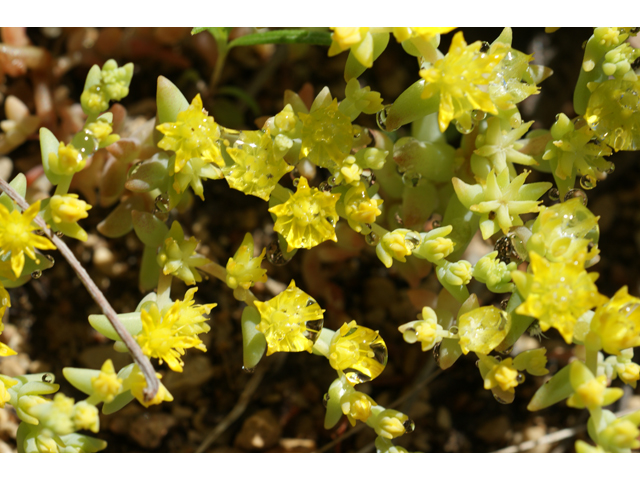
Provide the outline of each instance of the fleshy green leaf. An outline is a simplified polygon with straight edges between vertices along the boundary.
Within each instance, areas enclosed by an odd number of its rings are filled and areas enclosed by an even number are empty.
[[[154,215],[150,213],[134,210],[131,212],[132,216],[133,226],[138,237],[146,246],[155,247],[159,247],[163,242],[165,237],[169,231],[168,226]]]
[[[548,381],[537,390],[527,408],[530,411],[537,411],[546,408],[567,398],[574,392],[570,382],[570,365],[567,365],[557,373]]]
[[[255,367],[265,353],[266,345],[266,340],[263,334],[255,329],[261,320],[258,310],[254,307],[247,306],[243,311],[241,320],[243,341],[243,361],[245,369],[251,369]]]
[[[49,180],[53,185],[57,185],[62,180],[63,176],[57,174],[51,171],[49,164],[49,157],[50,153],[57,155],[60,143],[53,133],[45,127],[39,129],[40,139],[40,144],[42,161],[45,174]]]
[[[176,122],[178,113],[188,109],[189,103],[180,90],[169,80],[163,76],[159,76],[157,83],[157,111],[158,109],[157,121],[158,125],[169,122]]]
[[[88,320],[92,327],[108,338],[115,341],[120,341],[121,339],[105,315],[93,314],[95,315],[89,315]],[[118,318],[126,330],[132,335],[138,335],[142,330],[141,312],[129,312],[131,313],[118,314]]]
[[[328,32],[320,32],[301,30],[273,30],[269,31],[246,35],[232,40],[229,44],[229,48],[240,46],[245,46],[265,44],[309,44],[329,46],[331,43],[331,34]]]

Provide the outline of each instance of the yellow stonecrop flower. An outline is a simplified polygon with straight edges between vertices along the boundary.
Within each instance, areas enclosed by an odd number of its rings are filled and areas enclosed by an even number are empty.
[[[38,263],[40,263],[35,254],[35,249],[55,249],[56,247],[46,237],[31,233],[39,228],[33,222],[40,209],[40,201],[37,201],[21,214],[15,208],[10,214],[4,205],[0,204],[0,255],[4,255],[11,251],[11,268],[16,277],[20,276],[24,267],[25,259],[25,254]]]
[[[99,430],[99,414],[97,408],[93,405],[90,404],[85,401],[82,401],[75,404],[72,413],[72,419],[75,429],[80,430],[89,430],[97,434]]]
[[[378,216],[382,213],[379,207],[383,204],[383,200],[378,198],[374,199],[370,198],[365,187],[364,183],[361,182],[356,186],[350,188],[344,195],[343,202],[339,205],[344,208],[344,213],[350,227],[355,231],[360,233],[366,224],[373,224]]]
[[[181,372],[184,363],[180,356],[184,354],[186,349],[194,347],[202,351],[206,351],[206,347],[197,336],[200,333],[208,331],[209,327],[204,324],[207,320],[202,314],[208,314],[215,304],[193,306],[193,295],[197,289],[189,289],[183,302],[177,299],[165,313],[161,313],[156,304],[152,304],[148,310],[141,310],[142,332],[135,337],[145,355],[154,358],[158,358],[161,365],[164,361],[174,371]]]
[[[157,405],[163,402],[169,402],[173,401],[173,397],[163,384],[160,381],[159,389],[155,397],[150,402],[145,402],[143,390],[147,387],[146,379],[136,363],[132,369],[129,375],[123,382],[123,390],[130,390],[132,394],[144,407],[148,407],[152,405]],[[157,378],[161,379],[163,375],[156,373]]]
[[[574,123],[566,115],[561,113],[550,130],[553,140],[547,144],[542,159],[549,160],[551,169],[556,177],[568,181],[572,186],[576,175],[588,176],[590,182],[595,185],[596,180],[600,173],[609,169],[612,164],[603,158],[612,153],[609,146],[594,142],[596,134],[583,119],[579,118]]]
[[[0,375],[0,408],[4,408],[5,404],[10,401],[11,397],[10,392],[9,394],[8,389],[17,384],[19,381],[12,378],[4,375]]]
[[[484,388],[488,391],[498,386],[503,392],[515,393],[515,387],[519,384],[518,379],[519,373],[517,369],[513,367],[513,359],[510,357],[504,359],[500,361],[492,357],[487,357],[487,360],[492,361],[493,365],[487,374],[484,380]]]
[[[526,370],[530,375],[540,376],[548,374],[550,372],[546,367],[547,361],[546,352],[546,348],[540,348],[522,352],[516,356],[513,362],[513,367],[521,371]]]
[[[346,415],[349,422],[352,426],[355,426],[357,419],[365,423],[371,415],[371,407],[378,404],[369,396],[361,392],[353,390],[353,391],[343,396],[340,401],[342,412]]]
[[[400,43],[411,38],[419,38],[425,41],[429,41],[437,35],[448,33],[458,27],[393,27],[392,31],[395,38]]]
[[[226,267],[226,282],[229,288],[235,289],[239,287],[247,289],[254,285],[255,282],[265,282],[267,279],[266,270],[260,267],[266,252],[266,248],[263,248],[262,253],[256,257],[253,256],[254,252],[254,241],[251,233],[246,233],[242,243],[234,256],[228,260]]]
[[[624,383],[632,386],[632,388],[636,388],[637,381],[640,380],[640,365],[630,361],[625,363],[619,363],[614,367],[618,376]]]
[[[203,315],[207,315],[218,305],[214,303],[199,305],[195,305],[194,296],[198,289],[197,287],[190,289],[186,292],[183,301],[178,300],[169,308],[169,312],[178,316],[179,320],[176,324],[177,328],[181,329],[181,333],[185,335],[197,336],[202,333],[206,333],[210,331],[210,326],[206,322],[209,320]],[[207,351],[202,343],[195,347],[202,351]]]
[[[309,187],[306,177],[300,177],[296,193],[291,195],[287,201],[268,210],[276,215],[277,219],[274,226],[275,231],[283,235],[288,245],[287,250],[291,251],[297,248],[304,248],[309,249],[327,240],[337,241],[335,226],[339,218],[336,209],[336,204],[341,194],[333,194]]]
[[[533,273],[526,273],[518,271],[512,272],[512,278],[521,294],[527,299],[517,308],[516,313],[534,317],[538,319],[543,332],[552,327],[559,331],[567,343],[571,343],[573,338],[573,330],[578,318],[587,311],[604,303],[607,298],[599,294],[594,282],[598,277],[597,272],[587,273],[584,268],[586,252],[582,251],[576,253],[571,260],[560,263],[551,263],[534,252],[530,254],[530,267]]]
[[[373,63],[373,39],[369,31],[369,27],[330,27],[333,32],[331,37],[332,41],[328,52],[328,56],[334,56],[344,51],[349,49],[360,63],[370,69]]]
[[[392,265],[394,259],[403,263],[406,263],[406,257],[411,255],[414,250],[420,246],[422,238],[417,232],[407,229],[395,229],[394,231],[388,232],[382,237],[376,248],[376,253],[381,262],[389,269]]]
[[[370,425],[372,422],[376,434],[384,438],[389,439],[396,438],[404,434],[407,430],[406,426],[410,425],[409,417],[405,414],[396,410],[390,409],[385,409],[370,420]]]
[[[162,269],[163,275],[173,275],[181,279],[188,285],[192,285],[202,280],[202,277],[196,268],[211,262],[206,257],[200,254],[195,251],[198,244],[197,238],[193,237],[189,238],[188,240],[184,238],[184,232],[180,224],[176,221],[174,221],[161,247],[157,257],[157,263]]]
[[[623,150],[638,150],[640,146],[640,80],[634,82],[625,80],[611,79],[600,83],[590,95],[585,117],[591,129],[595,131],[596,135],[616,151]]]
[[[607,381],[605,374],[591,379],[580,385],[575,389],[575,393],[570,396],[567,401],[568,406],[576,408],[592,408],[604,406]]]
[[[422,319],[414,321],[401,325],[398,329],[402,334],[405,342],[412,344],[418,341],[421,342],[422,351],[427,351],[433,348],[445,338],[450,338],[454,335],[444,329],[437,321],[437,317],[435,311],[429,307],[424,306],[422,310]]]
[[[626,449],[636,449],[640,448],[640,431],[636,423],[629,419],[625,418],[619,418],[614,420],[598,434],[598,442],[606,445],[611,449],[619,450]]]
[[[599,235],[598,218],[582,202],[581,198],[575,198],[559,203],[550,207],[540,207],[540,212],[531,228],[532,234],[527,243],[527,251],[533,251],[553,262],[563,262],[568,261],[579,251],[589,250],[585,259],[588,264],[599,252],[597,245]]]
[[[466,44],[462,32],[458,32],[453,37],[449,51],[445,57],[439,60],[430,68],[421,70],[419,75],[426,80],[422,98],[430,98],[435,95],[440,95],[440,103],[438,117],[440,131],[444,132],[454,118],[465,130],[471,129],[472,123],[471,114],[472,110],[480,110],[497,116],[498,111],[487,92],[480,87],[488,85],[494,80],[496,67],[504,57],[505,52],[489,54],[480,52],[482,44],[479,40],[470,45]]]
[[[87,211],[93,207],[80,199],[77,194],[67,194],[65,195],[53,195],[50,200],[50,205],[52,213],[52,218],[55,223],[74,223],[84,218],[88,217]]]
[[[272,191],[283,175],[295,168],[288,164],[280,157],[276,157],[271,136],[268,131],[264,132],[258,131],[242,131],[239,139],[234,143],[234,147],[226,150],[233,161],[233,165],[225,166],[221,169],[230,187],[249,195],[253,195],[268,201]]]
[[[493,170],[489,173],[484,184],[470,185],[455,177],[452,180],[456,194],[461,203],[472,211],[480,215],[480,229],[484,240],[501,230],[506,235],[511,227],[522,225],[521,214],[538,212],[540,203],[537,199],[553,185],[548,182],[540,182],[528,184],[523,184],[530,172],[526,171],[510,181],[509,169],[505,169],[498,173]]]
[[[108,358],[102,365],[99,375],[91,379],[91,385],[93,390],[93,394],[106,403],[110,403],[115,397],[123,391],[122,386],[123,380],[117,377],[112,360]]]
[[[606,352],[613,355],[621,355],[621,350],[640,346],[640,299],[629,295],[627,286],[623,286],[609,301],[597,308],[591,322],[590,331],[598,335],[602,343],[602,349]]]
[[[83,159],[82,154],[71,144],[65,146],[64,142],[60,142],[57,155],[55,153],[51,152],[48,159],[50,168],[55,174],[67,176],[80,171],[86,166],[86,159]]]
[[[388,355],[386,344],[376,331],[358,325],[353,319],[349,324],[345,323],[334,335],[329,346],[329,360],[332,368],[343,373],[348,381],[352,384],[357,384],[372,380],[382,373],[387,363]]]
[[[458,326],[459,344],[463,353],[466,355],[471,351],[481,354],[487,355],[502,342],[506,336],[511,326],[511,317],[503,311],[493,306],[484,306],[472,310],[462,315],[458,319]]]
[[[261,320],[256,329],[265,335],[267,343],[267,356],[277,352],[292,352],[307,351],[311,353],[314,344],[318,338],[323,326],[323,310],[314,299],[296,286],[293,280],[283,292],[266,302],[255,301],[254,304],[261,316]]]
[[[306,157],[314,164],[329,169],[333,174],[340,170],[343,161],[350,153],[353,143],[353,127],[349,118],[338,109],[337,99],[333,99],[331,103],[325,106],[314,109],[308,114],[300,113],[298,115],[302,122],[300,158]]]
[[[0,336],[4,329],[4,325],[2,320],[5,312],[7,308],[11,306],[9,294],[0,281]],[[16,352],[0,341],[0,357],[14,355],[16,354]],[[0,392],[0,397],[2,396]]]
[[[216,143],[220,136],[220,130],[218,125],[210,115],[204,110],[200,94],[194,97],[188,109],[178,114],[176,122],[163,124],[156,127],[164,136],[157,145],[164,150],[176,152],[175,173],[179,172],[191,158],[198,157],[209,163],[213,163],[221,167],[225,165],[219,147]]]

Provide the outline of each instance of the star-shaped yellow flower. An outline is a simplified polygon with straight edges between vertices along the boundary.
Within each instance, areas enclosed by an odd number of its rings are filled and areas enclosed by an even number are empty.
[[[305,248],[309,249],[327,240],[337,241],[335,226],[339,218],[336,209],[336,204],[341,194],[333,194],[309,187],[306,177],[300,177],[296,192],[284,203],[273,207],[268,210],[277,216],[274,227],[275,231],[283,235],[287,242],[287,250],[291,251],[296,248]]]
[[[530,267],[533,273],[526,273],[519,271],[512,272],[512,278],[521,294],[527,299],[517,308],[516,313],[538,318],[542,332],[552,327],[559,331],[567,343],[572,343],[574,327],[579,317],[587,311],[604,303],[608,299],[599,293],[594,283],[598,276],[595,272],[587,273],[584,268],[586,251],[580,251],[575,254],[572,259],[566,262],[552,263],[534,252],[530,252]]]
[[[10,213],[4,205],[0,204],[0,255],[4,255],[11,251],[11,267],[16,277],[20,276],[24,267],[25,261],[25,254],[38,263],[35,253],[35,248],[44,249],[54,249],[56,248],[47,237],[40,236],[32,232],[38,228],[33,222],[40,209],[40,201],[37,201],[21,214],[16,208]]]
[[[524,172],[511,181],[509,179],[509,169],[504,169],[497,176],[493,169],[488,175],[485,184],[470,185],[457,178],[452,179],[454,188],[461,203],[472,211],[480,214],[480,228],[483,238],[487,239],[500,230],[506,235],[512,226],[518,226],[524,224],[518,215],[526,213],[538,212],[540,202],[536,200],[553,185],[548,182],[540,182],[532,184],[524,185],[529,172]]]
[[[219,126],[204,109],[199,93],[192,101],[187,110],[179,113],[176,122],[163,124],[155,127],[166,136],[157,144],[162,149],[176,152],[175,167],[175,172],[179,172],[191,158],[197,157],[221,167],[225,165],[221,155],[219,146],[215,143],[220,136]]]
[[[494,80],[496,67],[505,55],[504,51],[496,53],[484,53],[480,51],[482,44],[479,40],[470,45],[466,44],[462,32],[458,32],[454,35],[449,51],[445,57],[439,60],[430,68],[421,70],[419,75],[426,80],[422,98],[430,98],[434,95],[440,94],[440,101],[438,119],[440,131],[444,132],[452,120],[457,120],[464,129],[471,129],[471,111],[475,109],[496,115],[498,111],[487,92],[479,88],[488,85]]]

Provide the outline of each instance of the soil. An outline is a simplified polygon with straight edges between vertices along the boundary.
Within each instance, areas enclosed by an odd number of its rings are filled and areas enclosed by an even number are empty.
[[[472,354],[441,373],[432,354],[404,342],[397,326],[417,318],[421,298],[440,288],[433,272],[417,285],[410,285],[396,268],[385,269],[364,241],[358,254],[349,256],[330,244],[296,254],[285,266],[266,265],[273,283],[254,287],[258,299],[265,300],[291,280],[318,300],[325,311],[325,327],[336,329],[352,319],[380,332],[388,347],[389,363],[381,376],[359,388],[382,405],[406,412],[415,423],[415,431],[396,440],[411,452],[490,452],[515,446],[559,432],[565,438],[526,449],[541,452],[573,452],[576,439],[588,440],[585,429],[587,413],[561,404],[539,412],[529,412],[525,407],[545,378],[528,376],[510,405],[499,404],[485,389]],[[323,396],[336,375],[324,358],[304,353],[279,353],[263,359],[253,374],[243,371],[240,321],[243,305],[222,282],[212,278],[199,284],[195,303],[217,303],[210,320],[211,332],[203,337],[208,352],[187,353],[184,373],[178,375],[162,366],[158,368],[175,401],[146,409],[134,402],[110,417],[102,415],[99,437],[108,442],[107,452],[374,452],[375,432],[360,424],[353,429],[344,417],[335,428],[325,430]],[[63,139],[71,134],[70,126],[89,66],[115,57],[119,65],[132,61],[136,67],[129,96],[121,102],[128,112],[128,123],[154,117],[157,75],[164,75],[176,84],[190,100],[197,92],[217,122],[231,128],[256,129],[255,119],[281,111],[285,89],[317,92],[326,85],[337,99],[344,97],[344,54],[328,59],[326,47],[273,45],[235,48],[227,59],[216,94],[208,87],[217,56],[214,40],[206,32],[192,37],[187,28],[26,29],[28,40],[51,54],[50,70],[0,77],[0,101],[15,94],[34,113],[39,74],[51,93],[55,107],[42,122]],[[114,352],[111,341],[91,329],[86,316],[100,312],[60,254],[52,252],[56,264],[39,278],[10,291],[12,306],[4,321],[7,329],[0,339],[20,353],[0,360],[0,373],[7,375],[53,371],[63,392],[79,401],[84,396],[63,380],[62,367],[99,368],[106,358],[112,358],[117,368],[130,362],[127,355]],[[639,295],[640,164],[634,152],[614,154],[615,172],[588,193],[589,207],[600,217],[602,261],[592,269],[600,274],[597,284],[602,294],[611,295],[625,284],[632,295]],[[237,249],[245,233],[251,231],[260,249],[274,240],[273,223],[263,200],[229,189],[225,181],[209,181],[205,183],[205,201],[195,200],[190,210],[175,217],[200,243],[200,252],[223,264]],[[521,109],[524,119],[537,119],[533,128],[549,128],[560,111],[572,117],[571,97],[582,58],[581,43],[589,37],[590,29],[563,29],[548,35],[541,29],[514,29],[514,46],[555,71],[542,85],[542,93],[525,101]],[[90,235],[86,243],[65,239],[118,312],[133,311],[143,295],[137,286],[142,247],[134,232],[113,240],[100,235],[95,227],[115,207],[95,205],[82,225]],[[361,80],[392,101],[417,78],[418,65],[392,38],[388,48]],[[40,155],[36,135],[8,154],[14,174],[21,172],[33,175],[31,198],[48,185],[36,176]],[[576,353],[552,330],[544,338],[524,337],[516,348],[547,347],[551,374],[564,366]],[[16,414],[9,405],[0,412],[0,451],[15,451]],[[493,40],[501,29],[464,29],[466,41]],[[612,407],[617,410],[640,407],[638,391],[625,386],[625,397]],[[499,304],[503,297],[491,294],[481,285],[471,285],[484,305]],[[242,90],[256,101],[253,106],[237,97],[231,87]],[[182,282],[174,281],[173,298],[181,298],[187,288]],[[371,116],[357,121],[366,127],[377,128]],[[471,246],[482,251],[493,248],[479,240]],[[450,35],[443,37],[442,50],[447,51]],[[5,44],[12,32],[2,29]],[[233,35],[246,33],[235,28]]]

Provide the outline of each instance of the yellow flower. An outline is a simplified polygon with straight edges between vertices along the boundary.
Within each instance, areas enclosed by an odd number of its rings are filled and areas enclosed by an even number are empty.
[[[277,216],[274,227],[275,231],[283,235],[288,245],[287,251],[291,251],[296,248],[305,248],[309,249],[327,240],[338,241],[335,232],[335,225],[339,218],[335,207],[340,195],[327,192],[322,192],[315,188],[310,188],[306,177],[300,177],[296,193],[291,195],[285,203],[273,207],[268,210]]]
[[[57,174],[66,176],[71,175],[82,170],[86,164],[86,159],[83,159],[82,154],[71,144],[65,146],[64,142],[60,142],[57,155],[52,152],[49,155],[49,165],[52,171]]]
[[[597,288],[594,283],[598,276],[595,272],[587,273],[584,268],[586,252],[582,251],[576,253],[571,260],[561,263],[551,263],[532,251],[530,255],[532,274],[518,271],[512,272],[512,278],[521,293],[527,300],[516,309],[517,313],[538,318],[542,332],[552,327],[559,331],[567,343],[571,343],[573,338],[573,330],[578,318],[587,311],[604,303],[607,298],[598,293]]]
[[[495,363],[484,379],[484,389],[489,390],[498,387],[503,391],[513,393],[515,392],[515,388],[518,384],[518,370],[512,366],[513,358],[509,357],[499,362],[491,357],[487,358],[494,360]]]
[[[531,228],[532,234],[527,243],[527,248],[529,252],[533,251],[553,262],[562,262],[569,261],[577,252],[590,249],[585,259],[588,263],[599,251],[596,245],[599,237],[598,218],[588,208],[584,206],[580,198],[574,198],[565,202],[559,203],[548,208],[540,207],[540,213]]]
[[[421,342],[422,351],[427,351],[431,349],[445,338],[451,338],[452,334],[444,330],[442,326],[437,323],[437,317],[433,309],[429,307],[423,307],[422,312],[422,320],[413,321],[402,325],[397,329],[403,334],[403,338],[407,343],[414,344],[417,340]]]
[[[229,259],[226,268],[226,283],[230,288],[235,289],[239,287],[247,289],[254,285],[255,282],[264,282],[267,280],[266,269],[261,268],[260,266],[266,252],[264,247],[262,253],[256,257],[253,256],[254,250],[254,242],[251,234],[247,233],[244,238],[234,257]]]
[[[122,388],[123,380],[118,378],[115,372],[112,360],[108,358],[102,365],[99,375],[91,379],[91,384],[93,392],[100,400],[106,403],[110,403],[118,394],[122,392]]]
[[[346,416],[352,426],[355,426],[357,419],[365,423],[371,415],[371,407],[378,404],[369,396],[363,393],[353,390],[353,391],[345,395],[341,399],[341,407],[343,412]]]
[[[504,234],[508,233],[511,227],[522,225],[521,214],[538,212],[540,202],[536,200],[553,185],[548,182],[540,182],[524,185],[526,179],[530,172],[526,171],[510,181],[509,169],[505,169],[497,174],[493,169],[488,175],[485,184],[470,185],[455,177],[452,180],[456,194],[461,203],[472,211],[480,214],[480,228],[484,240],[501,230]]]
[[[502,342],[510,329],[511,323],[511,318],[508,314],[493,306],[486,306],[474,309],[462,315],[458,319],[458,324],[459,344],[463,353],[466,355],[471,351],[487,355]]]
[[[616,373],[625,384],[630,384],[634,389],[638,380],[640,380],[640,365],[630,361],[625,363],[618,363],[615,367]]]
[[[590,410],[597,407],[601,407],[609,405],[618,400],[623,395],[623,390],[619,388],[607,388],[608,381],[606,375],[600,375],[596,377],[582,361],[573,361],[570,367],[570,380],[571,386],[574,392],[567,400],[567,405],[574,408],[586,408]]]
[[[559,114],[557,119],[550,131],[553,141],[548,143],[541,159],[550,161],[550,166],[555,176],[560,179],[567,180],[572,186],[576,175],[588,176],[590,182],[595,185],[597,178],[601,172],[609,169],[613,165],[602,158],[612,153],[609,147],[595,142],[595,133],[581,118],[579,122],[573,123],[565,114]]]
[[[530,375],[540,376],[548,374],[550,372],[546,367],[547,362],[546,353],[546,348],[539,348],[536,349],[525,351],[516,356],[513,362],[513,366],[520,371],[526,370]]]
[[[392,267],[393,259],[406,263],[406,256],[411,255],[413,251],[420,246],[422,238],[417,232],[407,229],[398,229],[386,233],[382,238],[376,247],[376,253],[381,262],[388,268]]]
[[[353,128],[349,117],[339,111],[337,100],[333,99],[329,105],[311,110],[310,114],[300,113],[298,115],[302,122],[300,158],[307,157],[313,164],[330,169],[332,173],[336,173],[342,166],[342,162],[350,153],[353,143]]]
[[[332,32],[332,42],[328,52],[328,56],[334,56],[348,49],[350,49],[358,61],[367,68],[371,68],[373,63],[373,39],[369,31],[369,27],[331,27]]]
[[[381,215],[380,205],[383,203],[383,199],[374,199],[370,198],[364,184],[360,183],[356,186],[351,188],[345,193],[343,202],[345,217],[353,230],[360,233],[365,225],[374,223],[377,217]]]
[[[220,130],[218,125],[210,115],[204,110],[200,94],[194,97],[188,109],[177,114],[177,121],[173,123],[165,123],[156,127],[164,136],[157,145],[164,150],[174,151],[176,155],[175,162],[175,172],[179,172],[191,158],[198,157],[209,163],[214,163],[221,167],[225,165],[219,147],[216,143],[220,136]]]
[[[85,401],[80,401],[74,405],[72,416],[72,419],[75,429],[80,430],[90,430],[96,434],[99,430],[99,414],[97,408],[93,405],[90,404]]]
[[[612,421],[603,431],[598,434],[599,443],[606,444],[611,450],[624,449],[636,449],[640,448],[640,441],[638,438],[640,435],[640,431],[636,423],[626,418],[619,418]]]
[[[50,203],[53,221],[56,223],[66,222],[67,223],[74,223],[80,220],[88,217],[87,211],[91,209],[92,206],[83,201],[78,199],[78,195],[74,194],[68,194],[64,195],[55,195],[50,199]]]
[[[636,150],[640,148],[640,80],[633,82],[624,80],[610,79],[600,83],[590,95],[585,118],[598,137],[615,150]]]
[[[410,421],[408,416],[396,410],[390,409],[384,409],[383,411],[374,417],[372,417],[368,423],[372,425],[377,435],[387,439],[390,439],[398,437],[402,435],[407,431],[407,427],[413,428],[413,423]]]
[[[402,42],[410,38],[414,38],[416,37],[426,41],[429,41],[437,35],[448,33],[458,27],[393,27],[392,31],[397,41]]]
[[[192,329],[203,330],[200,324],[206,321],[201,310],[208,313],[212,307],[208,305],[201,306],[194,312],[189,311],[192,296],[195,289],[191,289],[185,298],[190,297],[186,307],[178,299],[162,316],[155,302],[148,310],[143,309],[141,313],[142,327],[142,333],[135,337],[145,355],[154,358],[158,358],[161,364],[165,362],[174,371],[182,372],[183,361],[181,357],[186,349],[195,347],[205,352],[207,350]]]
[[[440,104],[438,118],[439,127],[442,132],[446,130],[450,122],[455,119],[464,129],[470,129],[472,125],[471,113],[474,109],[497,115],[498,111],[487,92],[478,87],[490,84],[494,80],[496,67],[504,57],[505,52],[490,54],[480,52],[482,44],[479,40],[470,45],[466,44],[461,31],[454,35],[448,54],[443,58],[439,60],[430,68],[421,70],[419,75],[427,81],[421,98],[430,98],[435,95],[440,94]]]
[[[174,221],[170,230],[165,238],[157,257],[157,261],[164,275],[173,275],[181,279],[188,285],[192,285],[203,279],[196,268],[209,263],[209,260],[201,254],[195,252],[198,242],[196,238],[192,237],[187,240],[184,237],[184,232],[180,224],[176,221]]]
[[[186,292],[183,301],[177,300],[168,310],[179,317],[175,327],[180,328],[182,335],[187,335],[196,336],[202,333],[206,333],[210,331],[210,327],[206,322],[209,320],[203,315],[208,315],[212,309],[218,305],[214,303],[199,305],[194,305],[195,301],[193,298],[199,288],[195,287],[190,289]],[[195,347],[202,351],[206,351],[205,345],[201,343]],[[163,316],[165,314],[163,308]]]
[[[94,122],[90,123],[86,126],[86,130],[93,136],[97,139],[99,143],[104,142],[111,134],[113,130],[112,125],[107,121],[103,117]],[[113,140],[116,141],[119,139],[119,135],[113,135]]]
[[[601,406],[604,402],[604,392],[605,394],[607,380],[605,375],[601,375],[590,380],[577,387],[576,391],[568,400],[567,405],[572,407],[579,408],[583,405],[587,408],[591,408]]]
[[[234,147],[226,150],[233,161],[233,165],[223,167],[222,170],[230,187],[243,192],[247,195],[253,195],[268,201],[271,193],[283,175],[292,170],[293,166],[289,165],[281,158],[276,157],[271,136],[268,131],[264,132],[258,131],[243,131],[238,140],[234,143]]]
[[[168,402],[173,401],[173,397],[163,384],[160,383],[158,392],[154,398],[149,402],[145,402],[143,390],[147,387],[145,379],[137,364],[134,365],[128,377],[123,381],[123,390],[131,390],[132,395],[145,407],[148,407],[152,405],[158,405],[164,401]],[[156,373],[158,379],[162,378],[162,374]]]
[[[0,336],[4,329],[3,319],[6,309],[11,306],[9,294],[0,281]],[[17,353],[6,345],[0,342],[0,357],[14,355]]]
[[[358,325],[353,319],[349,324],[345,323],[334,335],[329,346],[329,360],[332,368],[343,373],[348,381],[352,384],[357,384],[372,380],[382,373],[387,363],[388,354],[385,342],[376,331]]]
[[[610,354],[621,355],[621,350],[640,346],[640,299],[629,295],[627,286],[624,286],[605,304],[597,308],[589,329],[600,337],[603,350]]]
[[[267,356],[277,352],[293,352],[306,351],[311,352],[313,345],[319,336],[323,326],[323,311],[314,299],[296,286],[293,279],[287,289],[267,302],[254,302],[255,307],[260,311],[261,320],[256,329],[264,334],[267,342]]]
[[[17,384],[19,381],[12,378],[4,375],[0,375],[0,408],[4,408],[5,404],[10,401],[11,397],[8,391],[8,389]]]
[[[11,251],[11,268],[17,278],[21,275],[25,261],[25,253],[33,260],[37,263],[40,263],[35,254],[35,249],[55,249],[56,247],[45,237],[37,235],[31,232],[39,228],[32,222],[39,212],[40,206],[40,201],[37,201],[21,214],[15,208],[11,213],[0,203],[0,255],[4,255]]]

